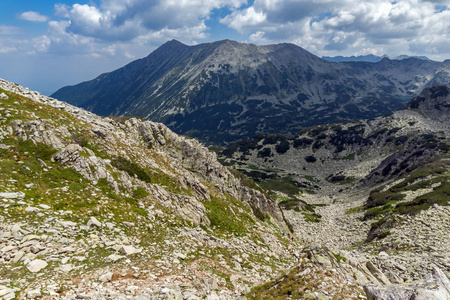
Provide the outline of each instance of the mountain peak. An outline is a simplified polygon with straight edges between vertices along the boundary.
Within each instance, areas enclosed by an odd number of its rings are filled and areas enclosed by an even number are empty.
[[[407,108],[412,109],[417,109],[424,114],[429,117],[438,120],[443,121],[444,119],[448,121],[450,114],[450,90],[447,86],[443,85],[436,85],[429,87],[425,88],[420,95],[415,97],[408,103]]]
[[[51,96],[67,101],[103,115],[122,115],[137,116],[167,124],[176,132],[196,137],[208,142],[225,144],[231,141],[253,136],[259,133],[278,133],[295,134],[299,128],[351,119],[370,118],[391,113],[402,106],[425,86],[435,83],[450,84],[450,66],[438,63],[424,61],[420,64],[412,64],[408,61],[392,61],[385,57],[381,63],[367,64],[336,64],[328,62],[293,44],[258,45],[225,40],[191,46],[172,39],[160,47],[143,60],[136,61],[125,67],[105,75],[98,80],[59,90]],[[429,78],[419,82],[418,78]]]

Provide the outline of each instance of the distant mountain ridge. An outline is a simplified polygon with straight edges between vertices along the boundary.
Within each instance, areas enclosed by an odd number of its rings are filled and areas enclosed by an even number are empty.
[[[384,59],[377,63],[356,62],[336,63],[326,61],[293,44],[283,44],[260,46],[227,40],[191,46],[173,40],[166,43],[146,57],[135,61],[115,71],[100,75],[96,79],[60,89],[51,96],[84,108],[101,115],[121,115],[138,116],[154,121],[162,122],[178,133],[195,137],[208,142],[225,144],[260,133],[275,133],[294,134],[304,127],[353,119],[370,118],[387,114],[401,107],[424,87],[437,83],[450,84],[450,61],[442,62],[427,61],[413,58],[402,60]]]
[[[322,56],[322,59],[333,62],[351,62],[349,61],[358,62],[379,62],[384,58],[388,58],[392,60],[401,60],[411,58],[413,58],[425,60],[430,60],[428,57],[424,56],[416,56],[400,55],[395,57],[391,57],[387,55],[379,56],[374,55],[372,54],[368,54],[370,55],[348,56],[350,57],[342,56],[336,56],[332,57],[328,56]]]

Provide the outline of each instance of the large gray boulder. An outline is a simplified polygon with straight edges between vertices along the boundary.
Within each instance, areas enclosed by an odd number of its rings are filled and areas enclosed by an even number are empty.
[[[426,280],[414,284],[406,285],[396,285],[398,286],[390,285],[381,286],[375,285],[365,285],[364,290],[369,300],[450,300],[450,282],[447,277],[439,268],[435,267],[432,276]]]

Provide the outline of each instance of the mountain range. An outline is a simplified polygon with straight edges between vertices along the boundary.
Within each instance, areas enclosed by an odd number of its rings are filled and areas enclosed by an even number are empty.
[[[394,57],[389,57],[388,55],[378,56],[371,54],[367,55],[353,56],[348,57],[344,56],[336,56],[332,57],[328,56],[322,56],[322,59],[324,59],[328,61],[337,62],[347,62],[351,61],[356,62],[374,62],[372,63],[378,62],[385,58],[387,58],[393,60],[401,60],[411,58],[413,58],[425,60],[430,60],[428,57],[424,56],[415,56],[401,55]]]
[[[439,83],[450,84],[450,61],[438,62],[414,58],[399,60],[383,59],[378,63],[358,62],[335,63],[324,60],[293,44],[283,44],[260,46],[227,40],[190,46],[174,40],[166,43],[147,56],[112,72],[103,74],[92,80],[59,89],[51,96],[101,115],[138,116],[145,119],[164,123],[177,133],[197,138],[205,142],[220,144],[228,144],[239,139],[252,137],[259,133],[272,133],[295,134],[305,127],[347,120],[382,116],[404,106],[409,99],[419,93],[424,87]]]

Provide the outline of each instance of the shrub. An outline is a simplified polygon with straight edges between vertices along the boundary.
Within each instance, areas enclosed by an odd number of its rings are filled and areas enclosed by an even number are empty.
[[[296,148],[305,148],[313,143],[313,139],[308,138],[304,137],[306,138],[299,138],[294,140],[293,145]]]
[[[306,162],[311,163],[313,163],[317,161],[317,159],[313,156],[307,156],[304,158]]]
[[[133,198],[138,199],[140,199],[148,196],[149,194],[145,189],[141,187],[137,187],[134,191],[133,189]]]
[[[276,144],[276,151],[280,154],[282,154],[286,152],[290,149],[290,145],[289,141],[285,138],[283,138],[277,146]]]
[[[131,176],[135,176],[135,175],[141,180],[145,182],[151,183],[151,178],[148,174],[145,169],[142,168],[136,164],[122,157],[117,157],[112,160],[111,164],[118,169],[126,172]]]
[[[265,157],[269,157],[273,155],[270,148],[263,148],[262,150],[258,151],[257,157],[263,158]]]
[[[253,213],[256,217],[262,221],[264,221],[266,218],[266,216],[257,206],[251,205],[251,210],[252,208]]]
[[[367,209],[370,208],[382,206],[386,204],[391,201],[396,201],[404,199],[404,195],[400,193],[394,193],[390,191],[386,191],[384,192],[371,192],[369,197],[364,207]]]

